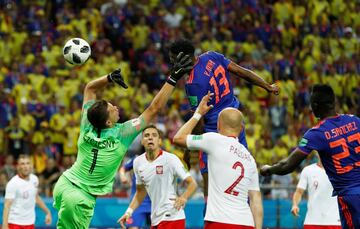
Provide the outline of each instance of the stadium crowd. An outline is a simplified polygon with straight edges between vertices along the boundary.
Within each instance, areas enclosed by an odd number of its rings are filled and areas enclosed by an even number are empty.
[[[71,166],[76,156],[82,98],[84,83],[94,78],[108,73],[120,67],[123,75],[130,88],[125,91],[114,87],[102,93],[104,98],[119,106],[121,113],[120,121],[133,117],[146,107],[164,82],[169,70],[168,45],[180,36],[191,39],[195,45],[197,54],[210,50],[220,52],[242,66],[253,70],[269,82],[277,82],[282,90],[279,96],[270,96],[266,91],[248,84],[244,80],[236,79],[232,82],[246,118],[246,132],[249,148],[258,164],[273,163],[286,156],[297,144],[300,136],[316,122],[309,109],[309,87],[315,83],[327,83],[333,87],[338,101],[338,111],[360,115],[360,13],[360,2],[348,0],[311,0],[307,1],[293,0],[187,0],[183,1],[167,0],[116,0],[110,1],[98,0],[56,1],[0,0],[0,152],[1,156],[0,187],[2,194],[6,183],[15,173],[14,161],[20,153],[31,154],[35,172],[41,177],[42,193],[51,197],[52,186],[63,171]],[[157,118],[156,126],[165,133],[164,148],[182,158],[184,151],[172,145],[171,140],[176,132],[191,115],[183,87],[179,86],[167,106]],[[71,37],[80,37],[91,43],[92,57],[86,64],[76,67],[67,64],[62,55],[62,46]],[[261,182],[275,185],[286,186],[297,182],[297,173],[283,177],[275,176]],[[129,186],[119,181],[115,183],[114,195],[126,197]],[[129,150],[128,157],[143,152],[138,138]],[[290,198],[287,190],[273,190],[267,197]],[[191,159],[191,172],[195,178],[201,179],[197,165],[197,157]]]

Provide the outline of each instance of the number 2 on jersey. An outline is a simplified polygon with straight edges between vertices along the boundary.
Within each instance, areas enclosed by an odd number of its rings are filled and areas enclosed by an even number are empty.
[[[350,171],[355,167],[353,166],[359,167],[360,165],[360,161],[355,162],[353,165],[350,165],[342,166],[340,160],[346,158],[350,156],[350,154],[347,142],[349,142],[357,141],[360,145],[360,134],[359,132],[354,134],[347,137],[347,141],[346,140],[345,138],[341,138],[335,141],[330,142],[330,148],[340,147],[341,146],[343,151],[339,153],[332,156],[333,162],[335,167],[338,174],[341,174],[346,173]],[[359,146],[358,146],[354,148],[356,153],[360,153],[360,146]]]
[[[221,65],[220,65],[215,69],[214,74],[216,76],[211,77],[210,82],[209,80],[210,85],[214,88],[215,98],[215,103],[218,103],[222,97],[223,97],[230,93],[229,84],[228,79],[227,81],[225,70],[223,66]],[[219,96],[219,86],[224,85],[225,87],[224,91]],[[220,74],[221,76],[221,77],[219,81],[219,85],[217,83],[215,78],[217,78]]]
[[[93,160],[91,166],[89,170],[89,173],[92,174],[95,168],[98,154],[98,149],[93,148],[91,151],[92,151],[93,155]]]
[[[236,170],[237,167],[240,167],[241,171],[241,174],[240,175],[231,186],[224,191],[226,193],[231,195],[238,196],[239,192],[238,191],[234,191],[234,189],[243,178],[244,176],[244,168],[242,163],[238,161],[232,166],[232,169]]]

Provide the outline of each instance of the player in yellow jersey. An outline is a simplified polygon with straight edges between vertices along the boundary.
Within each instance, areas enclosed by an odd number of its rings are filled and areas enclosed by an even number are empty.
[[[117,107],[104,100],[97,100],[96,92],[104,89],[108,83],[114,82],[127,89],[127,85],[124,82],[119,70],[94,80],[88,83],[85,88],[82,114],[80,128],[80,135],[78,141],[78,153],[77,158],[73,166],[64,172],[57,182],[54,188],[54,207],[59,210],[58,216],[57,228],[73,229],[80,229],[89,227],[95,206],[96,196],[100,195],[104,195],[111,192],[114,180],[119,167],[129,146],[135,138],[150,122],[167,102],[177,82],[183,75],[191,70],[192,66],[190,56],[180,53],[177,57],[168,80],[153,100],[149,107],[137,118],[128,121],[124,123],[116,123],[119,119],[119,112]]]

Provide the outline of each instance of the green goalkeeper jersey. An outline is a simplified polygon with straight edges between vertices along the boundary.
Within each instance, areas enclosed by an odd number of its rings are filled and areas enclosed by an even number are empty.
[[[143,119],[133,119],[121,124],[115,124],[112,128],[102,129],[100,135],[97,130],[89,122],[87,118],[87,110],[95,101],[90,101],[84,105],[81,119],[80,134],[78,141],[78,151],[77,158],[72,167],[64,172],[64,176],[70,180],[73,183],[89,193],[93,195],[103,195],[112,192],[113,183],[119,167],[129,147],[135,138],[145,127],[145,123]]]

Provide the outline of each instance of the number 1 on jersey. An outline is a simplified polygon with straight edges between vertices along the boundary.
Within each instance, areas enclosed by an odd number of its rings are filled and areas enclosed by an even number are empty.
[[[92,150],[93,156],[93,160],[91,166],[89,170],[89,173],[92,174],[95,168],[98,154],[98,149],[93,148]]]

